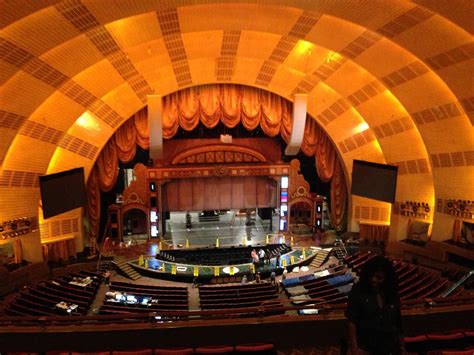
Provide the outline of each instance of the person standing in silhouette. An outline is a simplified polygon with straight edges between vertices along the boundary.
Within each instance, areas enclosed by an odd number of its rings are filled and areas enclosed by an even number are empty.
[[[349,340],[349,354],[358,355],[362,354],[387,355],[405,354],[402,338],[400,303],[398,292],[398,278],[390,261],[382,256],[376,256],[367,262],[362,268],[359,282],[354,285],[349,295],[347,312]]]

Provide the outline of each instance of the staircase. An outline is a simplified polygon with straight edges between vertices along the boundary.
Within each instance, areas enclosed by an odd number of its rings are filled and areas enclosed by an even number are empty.
[[[97,267],[97,271],[103,274],[104,273],[112,268],[111,260],[100,260],[100,261]]]
[[[319,251],[318,252],[313,260],[310,265],[311,266],[316,268],[320,268],[327,260],[332,249],[330,248],[328,249],[322,249]]]
[[[345,258],[348,254],[343,242],[340,240],[336,239],[333,249],[332,248],[335,257],[342,262],[344,262]]]
[[[142,276],[129,265],[127,261],[117,261],[115,260],[111,262],[116,268],[119,272],[123,274],[127,277],[134,281],[140,279]]]

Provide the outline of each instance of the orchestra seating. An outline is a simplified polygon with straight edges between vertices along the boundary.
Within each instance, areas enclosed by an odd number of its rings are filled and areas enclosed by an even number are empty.
[[[270,283],[266,282],[261,283],[255,283],[224,286],[199,286],[200,305],[202,310],[228,309],[230,308],[234,309],[239,308],[258,307],[263,304],[268,306],[280,304],[278,297],[278,291],[276,287]]]
[[[160,260],[184,264],[203,265],[232,265],[252,263],[251,252],[254,249],[264,249],[266,255],[271,258],[276,257],[277,254],[283,255],[291,251],[291,248],[285,244],[271,244],[263,246],[258,246],[219,248],[178,249],[172,250],[161,250],[155,257]]]
[[[161,311],[186,311],[189,309],[188,294],[188,289],[184,287],[155,286],[134,284],[122,282],[113,282],[109,288],[109,292],[114,293],[118,293],[122,295],[134,296],[139,302],[134,303],[126,302],[113,302],[105,300],[103,305],[100,309],[99,314],[106,314],[135,313],[143,313]],[[147,298],[147,302],[142,301]]]
[[[449,281],[435,272],[397,259],[392,259],[392,264],[398,277],[399,285],[399,294],[401,301],[423,298],[432,298],[441,296],[442,293],[452,285]],[[371,253],[357,253],[345,259],[345,263],[354,271],[359,273],[362,266],[377,254]],[[451,296],[456,296],[463,292],[463,287],[456,290]]]
[[[65,276],[41,282],[33,286],[21,289],[13,300],[8,305],[5,309],[5,314],[16,316],[34,316],[57,315],[86,315],[96,295],[100,283],[100,279],[98,274],[85,271],[81,271],[77,273],[71,273]],[[75,280],[88,278],[88,284],[83,286],[74,284]]]
[[[350,290],[350,286],[346,287],[353,282],[353,277],[351,273],[346,273],[343,267],[336,267],[327,271],[329,275],[318,277],[313,276],[315,275],[308,275],[284,280],[282,283],[288,296],[294,305],[304,305],[317,303],[334,304],[345,304],[347,301],[347,297],[346,293]]]
[[[288,279],[283,281],[284,286],[287,294],[295,305],[303,305],[312,304],[319,302],[330,304],[342,304],[347,302],[347,294],[350,290],[353,279],[350,274],[344,271],[344,267],[340,266],[327,271],[331,274],[321,277],[310,275]],[[392,263],[399,280],[399,293],[401,301],[405,301],[423,298],[434,298],[439,296],[452,285],[448,280],[435,272],[400,260],[393,259]],[[362,252],[346,257],[344,261],[347,267],[351,269],[354,273],[359,274],[361,269],[365,263],[372,259],[377,254],[369,252]],[[452,296],[460,295],[463,291],[462,287],[453,292]]]

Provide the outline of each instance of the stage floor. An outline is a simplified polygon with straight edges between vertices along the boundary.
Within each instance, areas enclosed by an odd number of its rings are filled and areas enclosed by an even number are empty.
[[[256,245],[266,243],[266,236],[270,235],[270,242],[281,243],[277,236],[278,226],[278,216],[273,216],[272,229],[270,227],[270,220],[263,220],[253,214],[252,219],[255,223],[253,226],[245,226],[246,219],[245,215],[238,216],[235,210],[227,213],[221,214],[219,221],[215,221],[199,222],[198,212],[191,212],[191,215],[193,228],[186,228],[186,213],[183,212],[171,213],[170,218],[167,222],[167,230],[164,236],[164,240],[175,247],[179,244],[185,246],[188,238],[190,247],[209,246],[215,246],[217,238],[219,239],[219,246]]]

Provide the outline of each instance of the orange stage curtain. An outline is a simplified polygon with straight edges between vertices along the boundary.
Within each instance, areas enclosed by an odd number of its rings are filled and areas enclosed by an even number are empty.
[[[179,127],[179,110],[176,99],[177,95],[175,93],[175,96],[171,95],[165,96],[163,99],[163,113],[162,122],[163,138],[166,139],[172,138],[177,132]]]
[[[54,243],[43,245],[43,256],[45,261],[52,261],[56,262],[61,261],[66,261],[71,258],[76,256],[76,252],[75,239],[68,239],[70,240],[61,241]]]
[[[365,240],[372,242],[378,242],[382,241],[386,243],[389,237],[389,226],[385,225],[378,225],[360,224],[360,239]]]
[[[305,131],[301,148],[302,152],[307,156],[313,156],[316,152],[318,140],[319,131],[320,129],[318,125],[315,120],[311,116],[307,116],[306,120]]]
[[[335,164],[338,159],[333,144],[330,140],[325,133],[320,130],[318,137],[318,142],[315,157],[316,168],[318,175],[323,182],[329,182],[334,174]]]
[[[226,127],[231,128],[235,127],[240,123],[242,116],[242,89],[239,90],[234,86],[223,85],[221,91],[221,99],[220,103],[222,112],[221,121]]]
[[[104,147],[96,162],[98,177],[99,186],[102,191],[109,191],[112,189],[116,182],[118,174],[118,163],[117,150],[114,139],[111,139]]]
[[[20,239],[16,239],[13,243],[14,257],[14,262],[17,264],[22,262],[23,261],[22,254],[22,250],[21,241]]]
[[[341,232],[346,229],[347,221],[347,201],[348,193],[345,179],[343,169],[339,161],[338,160],[335,164],[334,174],[333,174],[330,187],[331,215],[330,216],[333,227],[336,232]]]
[[[175,96],[178,103],[178,114],[179,112],[178,120],[179,124],[183,129],[187,131],[191,131],[196,128],[199,123],[200,113],[200,108],[199,95],[195,95],[194,91],[190,89],[187,89],[171,95],[171,96]],[[208,122],[209,126],[212,126],[212,122]],[[163,116],[167,115],[163,111]]]
[[[117,130],[114,136],[114,139],[116,147],[117,156],[119,160],[125,163],[130,162],[134,157],[136,153],[136,132],[134,120],[128,120]]]
[[[139,146],[144,149],[149,149],[149,133],[148,124],[147,107],[139,111],[133,116],[136,132],[136,141]]]
[[[88,182],[88,196],[87,211],[89,218],[89,226],[90,224],[89,233],[89,238],[93,238],[98,239],[99,228],[100,224],[100,193],[99,184],[96,171],[97,169],[97,165],[91,172]]]
[[[462,222],[462,220],[456,219],[455,218],[453,225],[453,231],[452,240],[455,242],[459,242],[461,238]]]
[[[206,85],[198,88],[198,92],[193,94],[195,102],[197,101],[198,108],[198,112],[200,119],[201,123],[207,128],[211,129],[215,127],[219,122],[222,118],[222,108],[220,102],[220,87],[213,85]]]
[[[191,132],[200,123],[209,128],[213,128],[221,121],[226,127],[233,128],[241,121],[246,130],[254,130],[259,124],[266,135],[273,137],[281,133],[284,139],[288,140],[291,130],[291,103],[282,98],[263,90],[235,85],[207,85],[183,90],[165,97],[163,101],[163,137],[167,139],[172,138],[177,132],[179,127]]]

